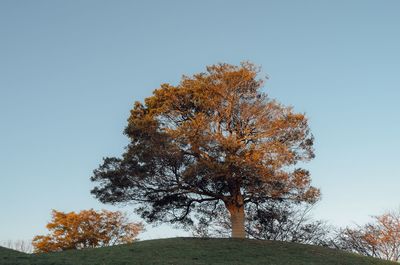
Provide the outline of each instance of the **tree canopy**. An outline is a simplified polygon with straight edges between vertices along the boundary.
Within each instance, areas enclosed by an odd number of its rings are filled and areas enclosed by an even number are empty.
[[[142,102],[135,102],[125,132],[130,141],[121,157],[107,157],[91,178],[98,185],[91,191],[101,202],[114,204],[119,203],[133,202],[138,213],[149,222],[167,222],[185,224],[191,224],[195,215],[206,215],[215,213],[222,205],[230,214],[233,237],[244,237],[245,206],[250,204],[257,208],[268,202],[274,201],[313,202],[319,198],[320,191],[312,186],[309,172],[297,164],[314,158],[313,137],[304,114],[294,112],[292,108],[285,106],[270,98],[262,90],[264,80],[258,77],[259,68],[251,63],[243,63],[238,66],[227,64],[218,64],[207,67],[205,72],[189,76],[183,76],[179,85],[163,84]]]
[[[46,226],[51,233],[47,235],[41,235],[34,237],[32,244],[33,244],[35,252],[55,252],[70,249],[75,249],[90,248],[114,245],[133,242],[139,233],[143,228],[142,224],[129,222],[126,214],[118,211],[114,212],[105,210],[98,211],[92,210],[83,210],[78,213],[72,212],[66,213],[54,210],[52,213],[52,220]]]

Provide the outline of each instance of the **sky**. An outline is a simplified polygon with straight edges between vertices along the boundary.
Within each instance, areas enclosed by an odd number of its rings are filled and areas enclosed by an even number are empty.
[[[94,185],[89,178],[105,156],[120,156],[128,140],[122,133],[134,102],[148,97],[162,83],[177,84],[183,74],[189,75],[203,71],[207,65],[223,62],[234,64],[249,60],[262,67],[262,75],[269,75],[264,90],[269,96],[306,114],[315,140],[316,158],[306,165],[312,174],[313,185],[321,189],[322,199],[313,212],[315,218],[322,219],[337,227],[367,222],[371,216],[400,207],[400,155],[400,26],[400,1],[339,0],[267,1],[122,1],[0,0],[0,240],[31,239],[34,235],[46,233],[45,226],[50,219],[51,210],[76,211],[92,208],[127,211],[133,220],[140,221],[130,207],[113,207],[101,204],[89,194]],[[188,235],[189,233],[166,226],[154,227],[148,225],[142,239]]]

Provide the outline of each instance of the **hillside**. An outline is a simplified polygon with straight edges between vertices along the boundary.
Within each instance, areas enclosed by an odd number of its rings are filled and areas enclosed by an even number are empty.
[[[0,247],[0,264],[31,264],[27,261],[30,260],[31,260],[31,256],[27,254],[23,253],[10,249],[2,247]]]
[[[138,265],[142,264],[207,265],[211,264],[228,265],[250,265],[254,264],[273,265],[376,265],[385,265],[396,264],[375,259],[364,257],[326,248],[290,243],[270,241],[220,239],[175,238],[171,239],[165,239],[142,241],[133,244],[94,249],[64,251],[60,253],[33,255],[28,255],[0,248],[0,265],[12,265],[90,265]]]

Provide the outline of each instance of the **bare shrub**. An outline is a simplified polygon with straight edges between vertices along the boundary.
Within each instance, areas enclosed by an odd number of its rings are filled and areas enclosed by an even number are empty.
[[[0,246],[1,246],[18,251],[26,253],[32,253],[33,249],[32,242],[28,240],[8,240],[0,242]]]

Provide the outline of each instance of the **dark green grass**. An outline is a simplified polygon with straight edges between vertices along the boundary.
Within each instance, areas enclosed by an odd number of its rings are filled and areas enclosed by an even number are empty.
[[[250,265],[254,264],[271,265],[363,265],[371,264],[380,265],[390,265],[395,263],[360,256],[326,248],[306,245],[273,241],[267,241],[227,239],[172,238],[137,242],[133,244],[94,249],[74,250],[57,253],[27,255],[17,252],[0,249],[0,264],[27,265],[109,265],[138,265],[142,264],[183,265],[208,265],[212,264],[227,265]]]
[[[31,264],[27,261],[31,259],[30,255],[16,251],[2,247],[0,247],[0,264]]]

